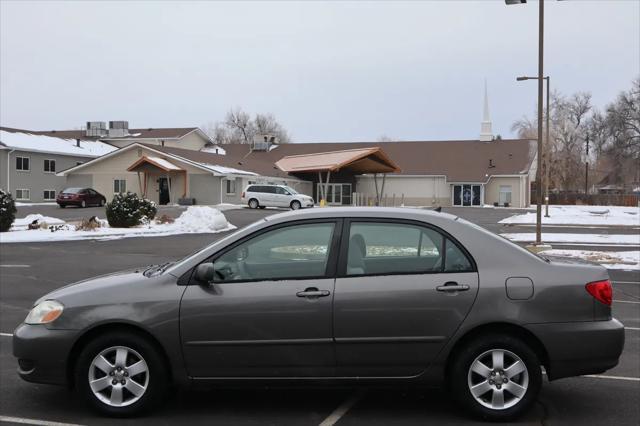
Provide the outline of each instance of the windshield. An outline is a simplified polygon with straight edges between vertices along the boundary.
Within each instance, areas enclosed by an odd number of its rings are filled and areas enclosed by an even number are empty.
[[[284,186],[284,190],[285,189],[291,193],[292,194],[298,194],[298,192],[292,188],[287,186]]]
[[[75,194],[80,192],[83,188],[68,188],[61,191],[64,193],[68,193]]]

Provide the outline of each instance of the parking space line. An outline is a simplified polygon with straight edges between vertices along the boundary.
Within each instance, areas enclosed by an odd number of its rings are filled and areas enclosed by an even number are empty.
[[[362,399],[365,393],[363,389],[353,394],[338,407],[326,418],[322,422],[319,426],[332,426],[336,424],[354,405]]]
[[[624,327],[625,330],[627,330],[640,331],[640,328],[638,327]]]
[[[47,426],[81,426],[77,424],[50,421],[26,418],[5,416],[0,416],[0,423],[12,423],[32,425]]]
[[[613,300],[613,302],[618,303],[625,303],[636,304],[640,304],[640,301],[633,301],[617,300]]]
[[[640,381],[640,378],[634,377],[617,376],[599,375],[585,375],[581,377],[585,377],[603,379],[624,380],[625,381]]]
[[[640,286],[640,282],[636,281],[612,281],[612,283],[617,284],[639,284]]]
[[[9,333],[0,333],[0,337],[13,337],[13,334]]]
[[[29,268],[30,266],[31,265],[21,264],[3,264],[5,265],[0,265],[0,267],[11,268]]]

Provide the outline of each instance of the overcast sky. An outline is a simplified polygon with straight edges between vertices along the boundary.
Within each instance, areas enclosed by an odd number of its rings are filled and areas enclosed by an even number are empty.
[[[250,112],[271,112],[290,131],[295,142],[375,140],[383,134],[404,140],[470,139],[479,137],[484,79],[488,82],[493,131],[509,137],[511,123],[523,115],[535,112],[536,82],[515,82],[516,75],[537,73],[537,2],[507,7],[502,0],[475,1],[342,2],[334,1],[296,2],[171,2],[167,1],[111,2],[2,1],[0,5],[0,122],[3,126],[37,129],[76,129],[87,121],[128,120],[131,127],[166,127],[199,126],[222,119],[229,108],[239,106]],[[590,90],[595,104],[601,107],[631,85],[632,79],[640,75],[640,2],[636,0],[546,1],[545,73],[551,74],[552,88],[567,94]]]

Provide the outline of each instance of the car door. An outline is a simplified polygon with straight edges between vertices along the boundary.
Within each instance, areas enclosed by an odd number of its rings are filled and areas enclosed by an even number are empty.
[[[274,197],[276,205],[280,207],[289,207],[290,203],[290,198],[291,198],[288,192],[284,188],[277,186],[279,187],[274,187],[275,191],[275,193]]]
[[[97,192],[92,189],[87,189],[87,196],[89,199],[89,201],[87,201],[87,204],[95,205],[99,205],[101,200]]]
[[[368,377],[414,376],[420,374],[436,356],[458,328],[468,313],[475,299],[478,287],[478,275],[473,260],[459,244],[439,229],[413,222],[373,220],[355,220],[346,222],[341,245],[341,256],[334,296],[334,334],[336,345],[337,374],[341,376]]]
[[[180,312],[181,337],[186,365],[190,376],[202,378],[225,377],[266,377],[333,376],[335,366],[332,330],[332,306],[336,260],[335,252],[339,244],[341,225],[339,220],[310,220],[272,227],[252,235],[208,260],[213,265],[214,277],[211,283],[190,283],[182,298]]]

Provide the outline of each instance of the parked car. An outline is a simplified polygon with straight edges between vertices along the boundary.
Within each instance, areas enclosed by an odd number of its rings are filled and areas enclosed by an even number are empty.
[[[106,198],[101,194],[91,188],[84,188],[74,187],[72,188],[66,188],[57,195],[56,200],[57,204],[62,208],[72,205],[84,208],[88,206],[104,206],[106,203]]]
[[[170,386],[213,384],[259,386],[287,383],[331,384],[404,383],[447,386],[455,400],[475,415],[491,420],[513,420],[533,404],[542,384],[542,365],[549,381],[576,375],[601,373],[617,364],[624,345],[624,326],[611,316],[612,288],[605,268],[592,264],[548,260],[464,220],[449,214],[410,209],[352,207],[289,212],[267,217],[179,261],[95,278],[53,291],[37,300],[24,322],[14,331],[13,346],[21,378],[35,383],[71,384],[92,407],[110,415],[130,415],[158,406]],[[594,405],[600,400],[594,388]]]
[[[241,198],[242,202],[247,203],[249,207],[254,209],[258,208],[273,207],[287,207],[293,210],[297,210],[304,207],[314,207],[314,201],[312,197],[299,193],[294,189],[284,185],[253,184],[248,186],[242,193]]]

